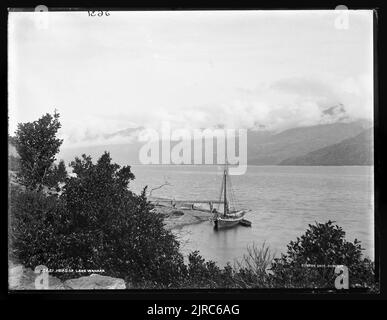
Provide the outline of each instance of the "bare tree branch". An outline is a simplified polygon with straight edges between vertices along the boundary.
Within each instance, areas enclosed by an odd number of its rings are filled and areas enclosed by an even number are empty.
[[[173,184],[170,184],[168,180],[164,177],[164,181],[165,179],[164,183],[158,186],[151,189],[150,190],[148,196],[149,197],[151,196],[153,191],[160,189],[163,187],[167,186],[171,186]]]

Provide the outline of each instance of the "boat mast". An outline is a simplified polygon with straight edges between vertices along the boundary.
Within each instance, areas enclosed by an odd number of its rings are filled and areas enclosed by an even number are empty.
[[[226,129],[225,132],[225,160],[224,179],[224,216],[226,216],[228,212],[227,193],[227,178],[228,170],[227,166],[228,162],[227,151],[227,138]]]
[[[227,193],[226,195],[227,191],[226,191],[227,189],[227,184],[226,186],[227,180],[226,181],[227,177],[227,167],[225,167],[224,172],[224,211],[223,215],[226,216],[228,208],[227,201]]]

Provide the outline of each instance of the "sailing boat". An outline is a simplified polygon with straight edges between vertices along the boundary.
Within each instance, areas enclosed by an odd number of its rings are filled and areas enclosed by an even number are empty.
[[[220,197],[221,199],[223,194],[223,212],[215,211],[213,218],[214,224],[215,229],[226,228],[232,227],[238,224],[242,221],[244,217],[247,212],[246,210],[238,210],[235,208],[233,203],[228,200],[228,196],[230,195],[232,199],[235,199],[231,186],[231,181],[228,172],[227,160],[223,172],[223,177]],[[226,190],[229,189],[229,192]]]

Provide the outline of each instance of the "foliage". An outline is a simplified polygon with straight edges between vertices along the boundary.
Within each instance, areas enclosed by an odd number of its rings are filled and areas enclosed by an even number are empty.
[[[287,247],[287,254],[282,254],[280,259],[275,259],[271,269],[277,286],[284,287],[295,287],[302,288],[306,287],[321,288],[333,288],[336,276],[334,272],[335,266],[340,265],[346,266],[349,270],[349,279],[351,287],[366,287],[374,282],[374,267],[372,262],[368,258],[362,259],[362,248],[360,242],[356,238],[353,243],[345,241],[345,233],[342,228],[336,225],[330,220],[326,223],[317,223],[314,225],[309,225],[309,229],[305,233],[295,241],[291,241]]]
[[[55,110],[54,115],[46,114],[36,121],[24,123],[19,123],[15,136],[12,140],[20,157],[20,169],[17,174],[18,182],[31,190],[40,190],[45,186],[52,187],[56,186],[56,180],[53,185],[53,164],[55,160],[55,155],[57,154],[62,143],[62,140],[56,137],[57,133],[61,126],[59,119],[59,114]]]
[[[236,260],[235,267],[233,268],[237,270],[234,280],[238,283],[238,287],[247,288],[268,288],[274,286],[270,272],[271,265],[274,259],[274,254],[271,252],[269,247],[264,242],[260,248],[254,242],[253,245],[247,247],[247,251],[240,260]]]
[[[200,256],[199,251],[194,251],[189,255],[188,260],[189,262],[186,270],[186,274],[184,286],[186,287],[203,288],[218,288],[221,284],[221,269],[212,261],[206,261]]]
[[[282,254],[280,258],[275,259],[273,254],[265,243],[260,247],[253,245],[247,248],[246,254],[231,267],[229,264],[221,268],[212,261],[207,261],[196,251],[190,254],[186,271],[185,280],[180,287],[199,288],[303,288],[334,289],[336,275],[334,271],[336,265],[346,265],[349,270],[350,287],[360,287],[375,291],[377,286],[375,279],[373,262],[367,258],[362,258],[360,242],[356,240],[352,243],[345,240],[345,233],[340,226],[334,225],[332,221],[322,224],[310,225],[308,231],[295,241],[291,241],[288,246],[288,251],[286,255]],[[322,267],[309,267],[311,266],[324,266]]]
[[[64,248],[60,248],[62,242],[60,228],[63,215],[63,211],[56,196],[49,196],[41,192],[26,189],[19,186],[11,184],[10,186],[9,205],[11,213],[10,218],[10,243],[11,255],[26,266],[34,268],[39,265],[44,264],[48,266],[54,264],[58,267],[61,260],[60,253],[64,251]]]
[[[178,285],[183,288],[206,288],[210,289],[219,288],[265,288],[270,287],[270,282],[271,278],[267,272],[273,257],[268,247],[264,243],[261,248],[254,245],[248,248],[247,252],[241,260],[236,261],[234,268],[228,262],[224,267],[220,267],[212,260],[207,261],[200,255],[199,251],[195,251],[189,254],[188,259],[188,263],[184,271],[184,281]]]
[[[68,172],[67,174],[66,166],[63,160],[60,160],[58,164],[53,164],[46,177],[45,181],[49,194],[53,189],[54,191],[55,192],[61,192],[67,177],[68,177]]]
[[[180,270],[183,266],[183,258],[179,251],[179,245],[174,236],[164,228],[162,216],[150,211],[152,207],[145,197],[145,190],[139,197],[128,190],[128,183],[135,178],[129,167],[121,167],[111,162],[110,154],[104,153],[95,165],[89,157],[84,155],[70,163],[76,176],[67,178],[61,195],[48,196],[39,191],[33,190],[14,192],[11,197],[13,236],[13,245],[19,259],[26,266],[44,265],[52,269],[64,268],[73,270],[102,269],[109,275],[124,278],[133,285],[149,280],[155,286],[171,286],[179,280]],[[57,274],[62,277],[74,277],[75,274]]]
[[[119,165],[112,163],[109,153],[104,153],[94,166],[89,157],[83,155],[82,159],[77,158],[71,165],[76,176],[68,179],[62,196],[73,220],[73,228],[80,231],[89,230],[96,235],[90,245],[94,251],[93,258],[95,259],[93,263],[113,271],[116,276],[129,277],[132,283],[150,278],[156,282],[160,282],[168,285],[176,280],[175,275],[183,263],[183,259],[178,251],[179,245],[172,234],[164,229],[162,216],[151,211],[152,207],[145,197],[146,189],[139,197],[128,190],[128,183],[135,178],[128,165],[121,168]]]

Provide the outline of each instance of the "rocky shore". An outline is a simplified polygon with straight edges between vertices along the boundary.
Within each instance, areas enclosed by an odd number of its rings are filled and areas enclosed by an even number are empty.
[[[49,274],[43,275],[38,266],[35,270],[27,268],[20,264],[9,263],[9,290],[91,290],[124,289],[128,289],[123,279],[106,276],[98,274],[94,274],[64,281],[60,280],[60,279]]]

